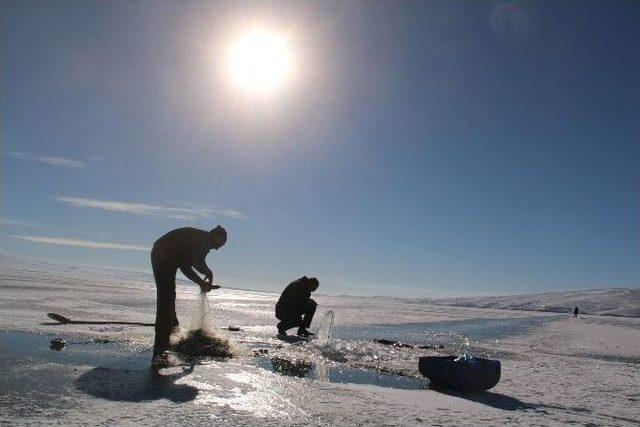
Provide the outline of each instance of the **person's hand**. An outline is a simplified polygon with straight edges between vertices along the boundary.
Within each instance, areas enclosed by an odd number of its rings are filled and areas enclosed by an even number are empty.
[[[221,288],[221,286],[217,285],[213,285],[209,283],[204,283],[206,284],[201,285],[201,290],[203,293],[207,293],[213,290]]]

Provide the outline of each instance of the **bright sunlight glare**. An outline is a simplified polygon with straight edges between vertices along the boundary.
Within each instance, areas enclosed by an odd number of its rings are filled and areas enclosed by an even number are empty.
[[[253,31],[246,34],[234,43],[229,50],[229,63],[231,80],[239,87],[250,92],[272,92],[280,87],[290,78],[292,65],[291,60],[291,49],[288,40],[285,36],[264,31]]]

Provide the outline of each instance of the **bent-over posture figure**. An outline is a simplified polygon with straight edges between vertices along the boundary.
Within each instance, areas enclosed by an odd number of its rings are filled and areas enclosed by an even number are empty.
[[[220,287],[212,285],[213,274],[206,264],[205,260],[208,253],[211,249],[218,249],[226,243],[227,235],[226,230],[219,225],[210,231],[187,227],[174,230],[167,233],[156,241],[151,252],[151,261],[157,289],[157,306],[155,328],[155,338],[153,354],[154,358],[169,348],[169,341],[172,330],[179,325],[175,310],[176,289],[175,278],[178,268],[188,278],[200,286],[204,293]],[[204,281],[193,269],[205,276]]]
[[[319,281],[315,278],[310,278],[303,276],[288,285],[282,293],[276,305],[276,318],[280,320],[277,326],[279,335],[286,335],[286,331],[294,327],[298,327],[297,335],[304,337],[312,335],[306,328],[309,328],[316,310],[317,304],[310,296],[319,286]]]

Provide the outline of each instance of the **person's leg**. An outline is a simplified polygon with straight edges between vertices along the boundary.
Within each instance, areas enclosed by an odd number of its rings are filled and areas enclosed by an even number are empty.
[[[157,283],[157,303],[155,329],[155,337],[153,355],[154,357],[162,353],[169,348],[169,342],[172,326],[172,321],[170,309],[170,298],[166,288],[162,283]]]
[[[302,321],[299,327],[297,334],[301,336],[307,337],[312,334],[307,330],[311,324],[317,307],[317,303],[311,298],[308,303],[305,305],[303,315]]]
[[[305,307],[303,320],[301,326],[305,328],[309,328],[310,327],[317,308],[317,303],[312,299],[311,298]]]
[[[175,311],[175,275],[167,272],[158,271],[154,268],[154,275],[156,280],[157,294],[157,303],[155,329],[155,337],[153,355],[154,357],[169,349],[170,345],[170,337],[172,330]]]
[[[300,326],[302,323],[302,316],[284,316],[278,319],[282,321],[277,324],[278,332],[282,334],[286,334],[286,331],[289,329]]]
[[[170,284],[171,288],[171,307],[172,325],[172,329],[174,329],[178,327],[179,326],[179,322],[176,313],[175,305],[176,299],[176,290],[175,277],[174,277]]]

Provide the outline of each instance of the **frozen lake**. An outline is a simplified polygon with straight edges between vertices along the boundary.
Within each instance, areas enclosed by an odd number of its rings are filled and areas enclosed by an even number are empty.
[[[575,319],[569,316],[467,307],[450,307],[373,298],[317,296],[321,313],[327,309],[335,312],[334,338],[321,347],[311,343],[285,344],[275,338],[273,307],[277,294],[223,288],[210,295],[213,325],[235,345],[237,357],[227,360],[206,360],[197,365],[168,368],[155,374],[148,368],[154,328],[124,325],[52,325],[45,313],[56,312],[74,319],[148,322],[154,318],[154,286],[145,275],[132,276],[115,272],[95,274],[89,270],[35,264],[29,266],[4,264],[0,270],[0,370],[0,419],[11,425],[60,424],[212,425],[338,425],[371,424],[410,425],[562,425],[566,424],[639,425],[638,379],[640,375],[640,319],[586,316]],[[502,380],[489,392],[462,395],[446,394],[426,388],[417,371],[417,359],[424,355],[458,354],[462,351],[489,355],[502,361]],[[185,327],[196,295],[193,286],[178,289],[178,314]],[[374,337],[432,347],[423,349],[399,347],[373,342]],[[48,349],[51,338],[63,338],[67,345],[59,352]],[[224,330],[231,325],[241,327],[236,333]]]

